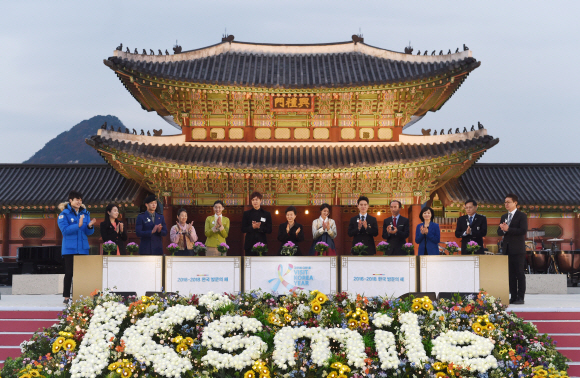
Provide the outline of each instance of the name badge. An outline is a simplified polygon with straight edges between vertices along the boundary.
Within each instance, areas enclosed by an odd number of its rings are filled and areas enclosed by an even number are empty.
[[[215,221],[212,221],[212,224],[215,224]]]
[[[150,222],[150,219],[148,218],[147,217],[146,222]]]
[[[262,217],[260,220],[261,222],[265,222],[266,220],[266,219]]]
[[[477,227],[477,230],[480,230],[480,227]]]
[[[71,222],[74,222],[74,218],[71,218]]]

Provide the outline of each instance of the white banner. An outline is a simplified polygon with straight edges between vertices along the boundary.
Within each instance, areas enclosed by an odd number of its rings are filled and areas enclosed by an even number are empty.
[[[335,294],[337,290],[337,256],[324,257],[302,256],[283,257],[279,256],[266,256],[262,257],[244,257],[244,289],[247,293],[252,290],[260,289],[266,292],[276,292],[280,294],[287,294],[295,290],[317,290],[326,294]]]
[[[162,274],[163,256],[133,256],[127,255],[125,256],[103,256],[102,289],[110,289],[113,291],[136,292],[138,296],[143,296],[148,291],[156,291],[158,292],[162,290]]]
[[[409,292],[416,292],[416,256],[341,256],[341,290],[346,292],[363,294],[366,296],[382,296],[387,295],[393,297],[398,297]]]
[[[183,256],[165,256],[165,290],[168,292],[178,292],[182,295],[200,294],[204,294],[210,291],[217,293],[237,293],[241,291],[241,257],[237,256],[195,257]]]
[[[478,255],[455,255],[449,256],[443,255],[435,256],[420,256],[420,270],[421,292],[456,292],[479,292],[480,288],[479,259]]]

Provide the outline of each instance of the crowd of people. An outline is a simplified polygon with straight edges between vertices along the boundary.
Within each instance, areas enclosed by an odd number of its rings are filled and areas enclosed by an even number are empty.
[[[510,303],[523,304],[525,292],[525,240],[527,229],[527,215],[517,209],[518,197],[513,194],[507,194],[504,205],[509,213],[502,215],[497,235],[503,236],[502,252],[508,256],[510,295]],[[82,194],[71,190],[68,203],[61,204],[58,225],[63,235],[62,252],[65,264],[64,291],[65,304],[69,302],[73,271],[74,255],[89,255],[88,237],[94,233],[95,218],[90,220],[90,214],[82,203]],[[147,210],[136,217],[135,232],[140,239],[139,255],[163,255],[163,238],[168,232],[164,216],[156,211],[158,204],[156,196],[148,195],[143,202]],[[244,251],[246,256],[256,256],[254,247],[258,242],[267,245],[267,235],[272,233],[272,215],[262,207],[262,193],[255,192],[250,195],[251,208],[243,213],[241,231],[245,234]],[[358,214],[350,219],[347,233],[352,239],[352,247],[363,245],[365,255],[376,255],[375,237],[380,234],[377,219],[368,213],[370,202],[366,196],[360,196],[357,201]],[[470,199],[465,202],[465,215],[458,218],[454,236],[461,239],[461,254],[467,254],[468,244],[474,241],[479,247],[477,254],[484,254],[483,238],[487,233],[487,220],[485,216],[477,213],[477,201]],[[400,215],[402,203],[394,199],[390,204],[391,216],[383,221],[382,236],[389,244],[388,255],[407,255],[404,249],[410,234],[409,219]],[[440,255],[440,227],[435,221],[435,211],[426,205],[420,211],[419,217],[422,222],[416,225],[415,239],[418,255]],[[206,256],[219,256],[218,245],[226,242],[230,228],[230,220],[223,215],[224,203],[218,199],[213,206],[214,214],[207,217],[205,221],[204,233],[206,237]],[[314,256],[317,243],[322,242],[328,244],[327,256],[337,255],[334,240],[337,235],[336,222],[329,217],[331,208],[327,203],[320,205],[320,217],[312,222],[313,241],[306,254]],[[179,246],[179,256],[194,256],[194,244],[199,240],[192,222],[188,223],[187,210],[178,209],[176,223],[169,231],[171,242]],[[290,205],[285,212],[286,222],[279,225],[277,238],[280,243],[278,253],[282,255],[284,245],[290,241],[295,248],[295,255],[303,255],[302,243],[305,239],[304,226],[297,221],[297,209]],[[126,228],[119,219],[119,208],[113,204],[108,204],[105,219],[100,225],[103,242],[112,241],[118,246],[117,254],[125,254]]]

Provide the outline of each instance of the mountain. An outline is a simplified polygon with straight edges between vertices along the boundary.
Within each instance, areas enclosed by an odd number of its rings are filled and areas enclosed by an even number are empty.
[[[115,116],[108,115],[106,116],[95,116],[72,127],[70,130],[63,132],[48,142],[43,148],[38,151],[29,159],[23,163],[44,164],[62,164],[67,163],[90,164],[106,164],[105,160],[99,155],[97,151],[85,143],[85,139],[93,135],[97,134],[98,129],[106,122],[109,130],[112,125],[116,130],[120,127],[123,132],[125,132],[125,127],[121,121]]]

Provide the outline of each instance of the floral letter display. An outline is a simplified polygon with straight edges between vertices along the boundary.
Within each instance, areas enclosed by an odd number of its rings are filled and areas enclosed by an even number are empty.
[[[107,291],[78,301],[64,311],[60,322],[36,334],[20,346],[24,355],[14,360],[8,358],[0,374],[3,378],[64,377],[78,378],[187,377],[219,378],[224,377],[251,378],[290,377],[294,378],[465,377],[536,377],[545,376],[566,377],[567,359],[556,350],[554,343],[548,336],[538,334],[535,326],[505,311],[505,307],[484,292],[472,297],[433,302],[426,297],[404,299],[373,297],[340,293],[328,297],[320,292],[296,291],[284,297],[258,291],[238,295],[211,293],[200,296],[143,297],[131,303]]]

